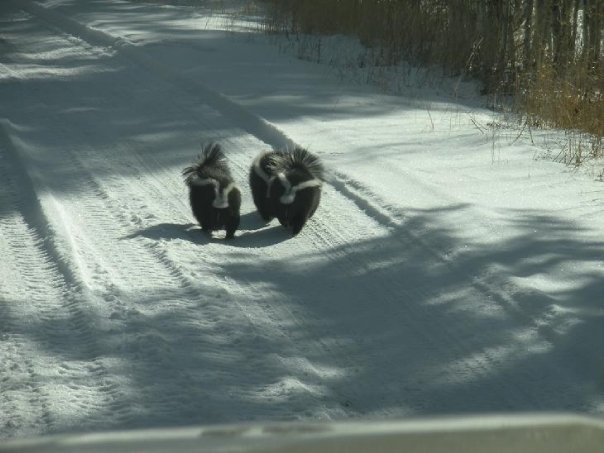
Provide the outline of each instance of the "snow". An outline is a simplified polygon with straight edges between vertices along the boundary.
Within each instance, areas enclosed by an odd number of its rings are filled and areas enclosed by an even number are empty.
[[[0,4],[0,383],[0,439],[54,433],[270,420],[339,420],[498,412],[570,411],[594,415],[604,414],[604,363],[599,347],[604,344],[603,187],[591,171],[574,171],[545,157],[553,131],[523,132],[507,127],[465,87],[453,95],[429,85],[390,95],[345,77],[327,65],[299,60],[257,30],[252,18],[243,20],[237,9],[162,5],[131,1],[91,2],[19,0]],[[259,151],[298,144],[321,156],[329,174],[318,212],[295,239],[275,222],[265,226],[255,211],[247,183],[248,168]],[[242,224],[233,241],[204,237],[192,217],[181,173],[208,140],[221,142],[243,193]]]

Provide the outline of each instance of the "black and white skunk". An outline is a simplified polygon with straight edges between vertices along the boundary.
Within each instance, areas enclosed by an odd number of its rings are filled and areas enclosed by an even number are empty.
[[[184,169],[182,173],[189,188],[190,204],[194,215],[205,233],[210,234],[215,230],[226,229],[226,238],[233,238],[240,222],[240,216],[241,194],[232,177],[224,154],[219,144],[209,142],[204,148],[196,163]]]
[[[297,147],[289,152],[277,152],[270,164],[272,175],[269,181],[267,192],[272,213],[284,227],[291,228],[294,236],[300,232],[308,219],[312,217],[319,205],[324,177],[324,170],[319,158],[302,147]]]
[[[262,219],[267,222],[271,221],[276,215],[273,208],[269,192],[269,188],[272,178],[276,175],[275,170],[277,166],[277,162],[283,158],[284,153],[280,151],[263,151],[254,160],[251,167],[249,175],[249,182],[254,203]]]

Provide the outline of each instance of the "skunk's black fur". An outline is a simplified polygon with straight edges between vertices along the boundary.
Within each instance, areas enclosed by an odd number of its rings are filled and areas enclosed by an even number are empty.
[[[278,163],[283,157],[283,151],[263,151],[254,160],[251,166],[249,176],[249,182],[254,203],[260,215],[264,221],[269,222],[276,216],[270,199],[268,190],[271,180],[275,175],[275,169]]]
[[[219,144],[211,143],[204,146],[197,162],[181,171],[189,188],[189,198],[193,214],[201,226],[203,231],[210,235],[213,231],[226,229],[226,238],[233,238],[240,222],[240,216],[241,194],[234,182],[224,154]]]
[[[321,196],[321,189],[324,178],[324,170],[319,158],[305,149],[298,147],[289,152],[279,152],[271,163],[272,176],[269,183],[268,194],[272,213],[284,227],[291,228],[294,236],[300,232],[308,219],[312,217],[318,207]]]

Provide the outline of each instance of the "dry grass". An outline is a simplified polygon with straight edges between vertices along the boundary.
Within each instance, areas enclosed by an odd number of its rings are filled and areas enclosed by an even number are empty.
[[[511,96],[516,111],[522,114],[531,126],[557,127],[577,131],[581,137],[592,137],[587,147],[583,138],[580,145],[572,144],[569,160],[603,156],[602,139],[604,135],[604,67],[602,43],[604,36],[604,2],[596,0],[505,0],[494,2],[475,0],[266,0],[269,12],[265,23],[267,32],[283,33],[301,43],[306,42],[299,36],[340,34],[356,36],[372,55],[372,64],[376,66],[393,66],[403,61],[422,67],[440,66],[447,75],[473,78],[483,82],[484,93],[498,99]],[[320,47],[311,51],[320,55]]]

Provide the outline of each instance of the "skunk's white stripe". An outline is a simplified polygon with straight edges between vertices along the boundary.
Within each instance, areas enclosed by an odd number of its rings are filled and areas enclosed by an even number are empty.
[[[231,191],[236,188],[236,184],[233,182],[227,185],[224,189],[220,190],[220,185],[218,181],[212,178],[195,178],[192,183],[199,186],[210,185],[214,186],[215,197],[212,203],[212,206],[219,209],[223,209],[229,207],[228,198]]]
[[[270,178],[267,184],[266,197],[266,198],[270,198],[270,193],[273,182],[279,177],[276,175]],[[289,181],[288,183],[286,179],[286,183],[289,184]]]
[[[291,191],[291,184],[287,178],[284,173],[278,173],[276,176],[280,181],[284,188],[286,193],[290,191]]]
[[[236,183],[231,183],[225,187],[221,192],[217,184],[215,188],[216,196],[212,204],[216,208],[223,209],[229,207],[228,196],[231,191],[236,187]]]
[[[277,175],[285,190],[284,194],[280,198],[281,203],[286,204],[291,204],[295,199],[296,193],[301,190],[312,187],[320,187],[322,184],[321,180],[315,179],[308,180],[293,186],[282,172]]]

